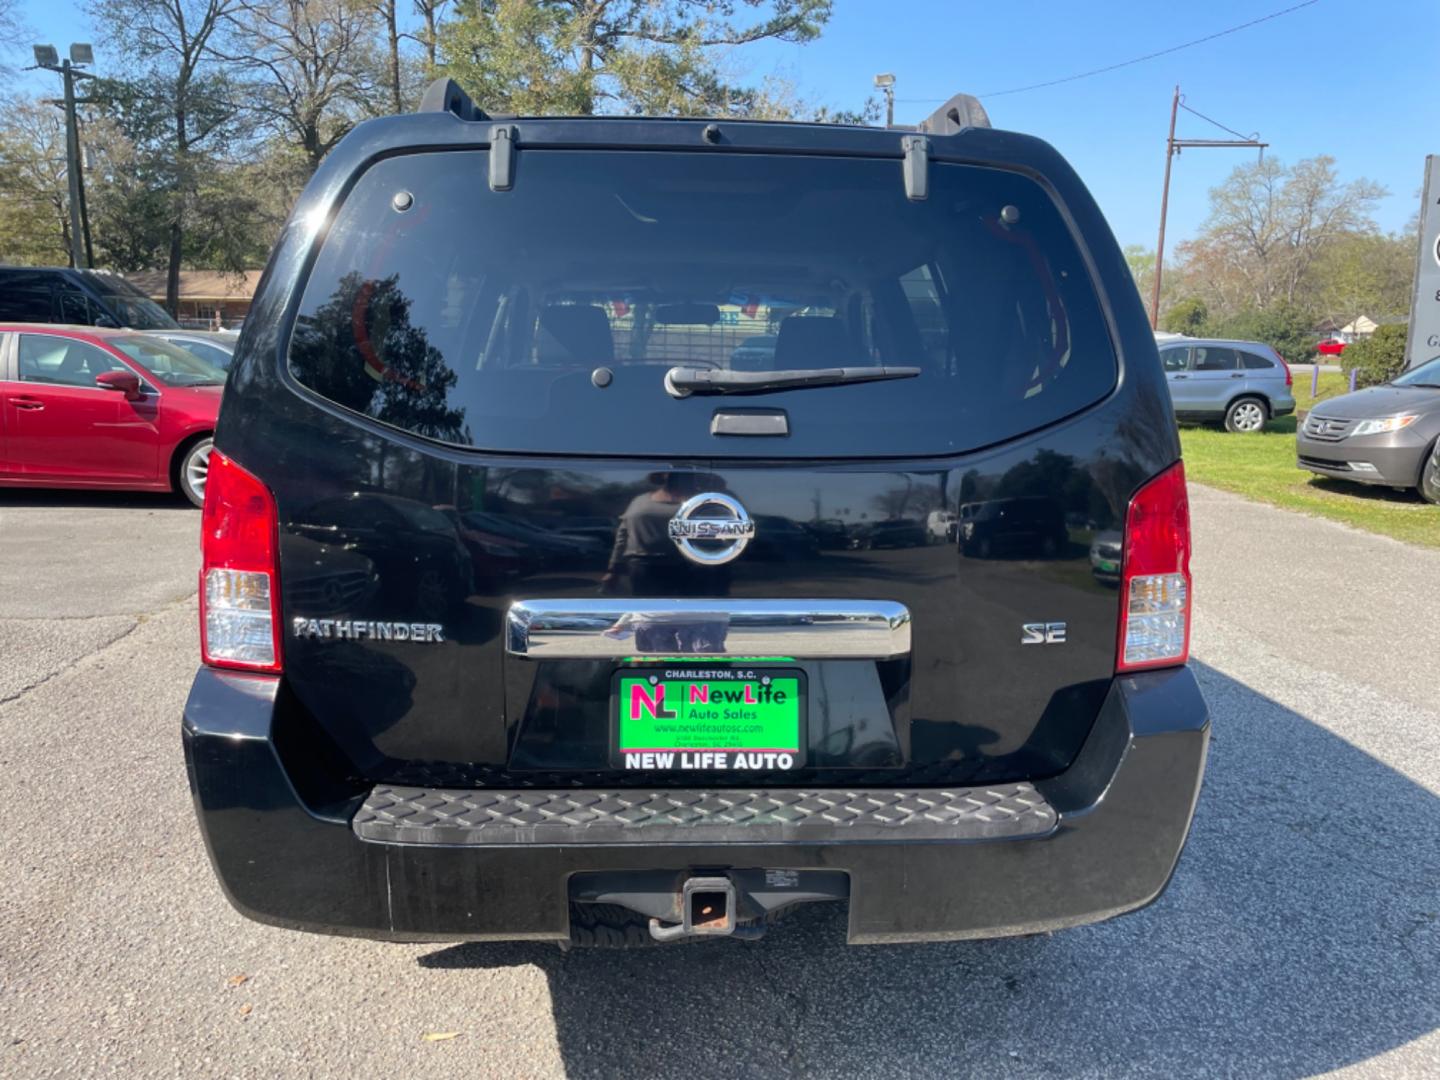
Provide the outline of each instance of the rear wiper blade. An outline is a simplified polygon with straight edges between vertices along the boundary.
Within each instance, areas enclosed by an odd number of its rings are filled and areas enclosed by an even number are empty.
[[[665,390],[674,397],[682,398],[695,394],[749,394],[911,378],[921,375],[920,367],[845,367],[818,369],[793,369],[769,371],[742,371],[676,366],[667,371],[664,380]]]

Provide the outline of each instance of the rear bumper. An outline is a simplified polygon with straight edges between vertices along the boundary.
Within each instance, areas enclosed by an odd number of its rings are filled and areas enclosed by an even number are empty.
[[[1157,898],[1170,879],[1187,834],[1204,767],[1210,730],[1206,706],[1188,668],[1117,678],[1083,749],[1066,773],[1027,787],[1026,825],[970,828],[962,813],[948,834],[932,815],[852,832],[843,824],[751,830],[731,822],[687,832],[671,823],[653,841],[622,829],[540,833],[519,829],[447,841],[442,830],[413,839],[372,827],[376,794],[326,786],[291,774],[285,762],[303,757],[305,746],[286,734],[280,680],[200,670],[184,712],[183,734],[188,774],[206,847],[227,896],[243,915],[292,929],[400,940],[567,939],[571,875],[583,872],[748,868],[841,870],[849,876],[849,941],[857,943],[975,938],[1036,932],[1092,922],[1142,907]],[[822,802],[836,792],[809,792]]]

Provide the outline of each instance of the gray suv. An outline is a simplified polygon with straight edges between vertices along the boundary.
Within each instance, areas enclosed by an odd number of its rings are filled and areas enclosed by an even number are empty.
[[[1160,353],[1177,419],[1204,422],[1222,421],[1227,431],[1248,433],[1261,431],[1270,419],[1292,413],[1295,409],[1291,372],[1283,359],[1271,346],[1253,342],[1201,339],[1162,344]]]

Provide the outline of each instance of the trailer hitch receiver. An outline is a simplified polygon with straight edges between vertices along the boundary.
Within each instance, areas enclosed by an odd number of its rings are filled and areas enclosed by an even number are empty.
[[[680,907],[682,920],[679,924],[664,925],[658,918],[650,918],[650,933],[655,940],[666,941],[689,937],[734,935],[736,928],[736,893],[733,881],[727,876],[689,877],[682,886]]]

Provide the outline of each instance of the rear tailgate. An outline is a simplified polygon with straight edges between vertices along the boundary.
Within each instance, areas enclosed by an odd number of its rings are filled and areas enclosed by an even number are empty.
[[[822,612],[833,601],[901,604],[910,618],[909,652],[887,658],[775,660],[774,668],[801,667],[809,678],[806,766],[837,782],[955,783],[962,779],[1047,776],[1066,765],[1085,736],[1114,671],[1117,587],[1092,571],[1086,522],[1063,527],[1056,538],[1000,538],[984,557],[964,552],[963,535],[942,541],[907,535],[878,547],[818,541],[808,528],[816,507],[867,505],[886,498],[922,505],[1032,472],[1037,457],[1016,449],[961,468],[865,469],[852,464],[787,468],[736,463],[701,473],[591,462],[551,466],[441,466],[454,482],[396,514],[397,496],[359,494],[304,505],[278,490],[287,539],[282,544],[284,605],[287,624],[306,624],[286,640],[286,672],[294,692],[369,775],[413,780],[415,765],[497,783],[507,769],[587,774],[586,782],[629,783],[636,776],[613,777],[612,677],[625,657],[673,656],[687,645],[657,646],[632,633],[616,635],[612,659],[562,658],[507,649],[506,618],[514,605],[552,600],[563,611],[602,603],[616,612],[653,613],[656,599],[690,599],[700,611],[723,612],[751,600],[786,600]],[[747,550],[725,567],[696,566],[662,553],[639,567],[616,561],[592,521],[620,522],[633,502],[662,492],[657,476],[677,486],[722,487],[760,518]],[[1095,486],[1089,471],[1041,452],[1058,503],[1081,496],[1099,508],[1126,496]],[[1024,624],[1065,623],[1065,642],[1046,646],[1022,645]],[[457,488],[483,502],[485,510],[435,511]],[[412,625],[441,627],[433,641]],[[858,774],[884,769],[887,780]]]

